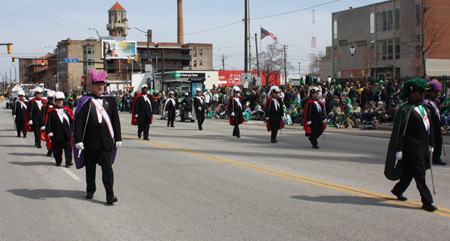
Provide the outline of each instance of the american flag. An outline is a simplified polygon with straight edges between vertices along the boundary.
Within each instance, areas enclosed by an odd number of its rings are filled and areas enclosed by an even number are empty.
[[[277,41],[277,37],[273,34],[265,29],[261,27],[261,40],[267,36],[271,36],[275,41]]]

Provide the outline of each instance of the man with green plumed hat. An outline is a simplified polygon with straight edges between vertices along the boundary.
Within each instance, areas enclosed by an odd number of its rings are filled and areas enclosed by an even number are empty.
[[[396,180],[400,179],[391,191],[400,201],[406,201],[407,199],[403,194],[414,178],[422,200],[424,210],[432,212],[438,209],[432,205],[433,199],[430,191],[426,184],[425,173],[430,166],[430,162],[429,158],[430,152],[433,152],[434,144],[433,131],[431,117],[431,107],[423,102],[425,94],[425,90],[429,87],[424,79],[416,78],[405,82],[404,86],[400,94],[400,98],[407,102],[399,109],[391,136],[386,161],[384,174],[390,180]]]

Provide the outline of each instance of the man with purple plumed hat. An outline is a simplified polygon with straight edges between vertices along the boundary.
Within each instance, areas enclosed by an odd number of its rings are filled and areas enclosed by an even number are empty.
[[[92,93],[81,98],[78,103],[74,118],[74,126],[73,135],[75,144],[73,149],[74,153],[75,164],[78,169],[86,166],[86,180],[87,184],[86,193],[86,199],[92,199],[96,190],[95,177],[97,164],[101,165],[102,173],[102,178],[106,193],[106,200],[108,204],[112,204],[117,201],[117,197],[114,195],[113,186],[114,179],[112,165],[114,161],[117,149],[122,145],[121,130],[120,122],[115,97],[110,95],[103,95],[106,82],[107,72],[97,73],[94,68],[90,70],[91,77],[90,86]]]
[[[434,111],[431,112],[432,118],[432,127],[434,131],[435,147],[432,156],[432,160],[433,164],[440,165],[446,165],[446,163],[441,160],[442,147],[443,143],[442,132],[443,127],[442,126],[441,116],[439,106],[440,106],[440,102],[438,98],[439,93],[443,91],[441,83],[436,80],[434,80],[427,83],[429,87],[426,98],[424,101],[426,103],[433,107]]]

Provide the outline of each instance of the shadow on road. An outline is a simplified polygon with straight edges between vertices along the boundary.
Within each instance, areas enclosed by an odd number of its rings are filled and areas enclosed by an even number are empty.
[[[0,147],[4,147],[13,148],[17,147],[30,148],[37,148],[32,145],[26,144],[22,145],[16,144],[13,145],[0,145]]]
[[[301,195],[296,196],[290,196],[294,199],[315,202],[329,203],[344,204],[360,205],[367,206],[374,206],[394,208],[399,208],[403,209],[407,208],[412,209],[409,207],[401,206],[393,204],[387,203],[384,201],[395,201],[396,199],[381,198],[375,199],[365,197],[353,196],[319,196],[313,197]],[[413,210],[417,208],[412,208]]]
[[[15,132],[17,130],[13,129],[2,129],[4,130],[0,130],[0,132],[3,131],[14,131]]]
[[[22,166],[40,166],[51,165],[55,165],[55,163],[53,162],[9,162],[10,164]]]
[[[106,203],[94,199],[88,200],[85,199],[85,193],[84,191],[74,190],[63,190],[41,189],[37,189],[33,190],[29,189],[11,189],[6,191],[9,192],[17,196],[19,196],[31,199],[40,200],[45,200],[51,198],[70,198],[74,199],[85,200],[87,201],[106,205]]]

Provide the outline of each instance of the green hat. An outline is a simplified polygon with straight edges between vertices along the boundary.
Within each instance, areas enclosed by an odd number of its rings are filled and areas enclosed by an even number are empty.
[[[414,78],[416,79],[409,80],[405,82],[402,90],[400,94],[400,99],[404,100],[404,101],[409,97],[410,93],[416,91],[420,91],[427,90],[429,87],[426,81],[426,80],[419,78]]]

